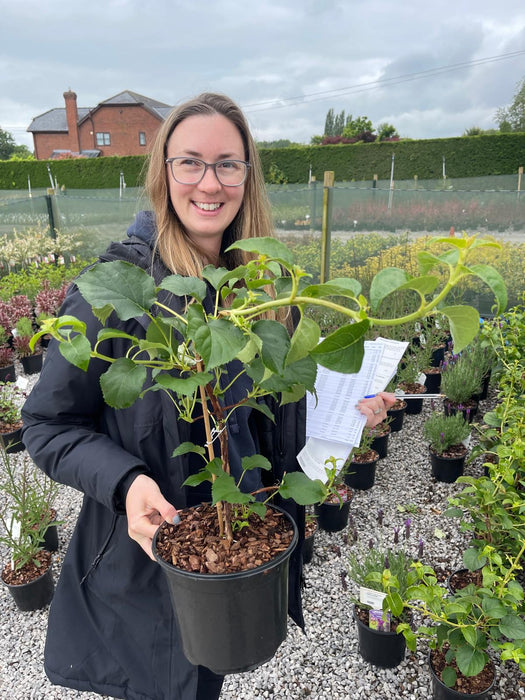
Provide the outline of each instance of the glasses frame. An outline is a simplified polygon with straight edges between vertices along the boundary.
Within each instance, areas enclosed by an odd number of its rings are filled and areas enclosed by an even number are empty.
[[[189,185],[196,185],[200,183],[204,177],[208,168],[212,168],[218,182],[225,187],[237,187],[241,186],[245,183],[251,164],[247,161],[236,159],[222,159],[214,163],[208,163],[199,158],[190,158],[194,161],[203,165],[204,169],[199,179],[194,182],[183,182],[175,177],[173,170],[173,161],[178,160],[184,160],[188,158],[187,156],[178,156],[180,157],[165,158],[165,164],[169,165],[170,172],[173,178],[178,184]],[[216,166],[227,162],[242,163],[245,167],[245,172],[244,177],[240,183],[236,184],[228,184],[222,182],[217,173]]]

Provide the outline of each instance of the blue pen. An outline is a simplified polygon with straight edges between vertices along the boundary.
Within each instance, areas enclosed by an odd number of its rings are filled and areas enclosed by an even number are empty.
[[[373,394],[369,395],[365,395],[364,398],[366,399],[370,398],[374,398],[376,395],[377,394]]]

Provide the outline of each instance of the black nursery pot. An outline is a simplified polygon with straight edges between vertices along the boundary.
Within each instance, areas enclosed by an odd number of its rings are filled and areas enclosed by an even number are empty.
[[[432,665],[431,654],[429,652],[428,663],[431,672],[432,692],[432,700],[489,700],[492,694],[496,679],[495,674],[491,685],[486,689],[479,693],[463,693],[447,686],[439,679]]]
[[[353,616],[357,626],[358,635],[359,651],[364,660],[376,666],[383,668],[392,668],[397,666],[403,661],[405,654],[406,644],[404,636],[395,632],[386,632],[373,629],[362,622],[357,615],[354,608]]]
[[[46,531],[44,535],[43,544],[43,548],[48,551],[53,552],[57,551],[59,543],[58,538],[58,529],[56,524],[49,526]]]
[[[311,562],[313,557],[314,546],[315,536],[315,532],[310,536],[305,538],[303,542],[302,548],[302,552],[303,564],[307,564]]]
[[[436,454],[429,448],[432,475],[439,481],[447,483],[452,483],[456,481],[458,477],[463,475],[463,473],[466,457],[466,452],[462,457],[452,458]]]
[[[162,559],[156,552],[157,530],[153,542],[153,554],[166,575],[173,607],[179,624],[184,654],[192,664],[205,666],[220,675],[250,671],[271,659],[286,636],[287,624],[289,559],[298,542],[298,531],[293,519],[283,510],[273,506],[287,518],[294,532],[292,541],[287,549],[269,562],[254,569],[228,574],[203,574],[188,572],[177,568]]]
[[[407,403],[406,414],[413,415],[420,414],[422,411],[423,402],[423,398],[411,398],[409,399],[405,399],[406,403]]]
[[[0,382],[4,383],[9,382],[16,382],[16,369],[14,363],[0,368]]]
[[[391,409],[387,410],[387,414],[391,419],[390,426],[391,432],[397,432],[401,430],[403,425],[404,417],[406,410],[406,402],[402,402],[405,404],[401,408]]]
[[[437,372],[433,373],[425,373],[426,378],[425,381],[425,386],[428,393],[439,393],[440,388],[441,384],[441,372]]]
[[[341,504],[337,503],[327,503],[315,504],[314,511],[317,516],[318,527],[327,532],[337,532],[342,530],[348,525],[349,513],[351,498]]]
[[[377,463],[379,459],[379,455],[372,461],[364,463],[351,462],[349,472],[344,477],[345,483],[353,489],[363,490],[367,490],[374,486]]]
[[[4,447],[6,454],[12,454],[17,453],[25,449],[25,447],[22,441],[21,434],[22,428],[17,428],[16,430],[5,433],[0,433],[0,438]]]
[[[25,374],[29,375],[38,373],[41,371],[43,362],[43,356],[42,352],[37,354],[31,355],[25,357],[21,357],[20,360]]]
[[[387,457],[388,449],[388,443],[390,431],[385,434],[380,436],[376,436],[372,441],[371,445],[371,449],[375,450],[379,454],[379,459],[383,459]]]
[[[54,592],[54,586],[52,566],[51,564],[42,575],[29,583],[17,585],[3,583],[8,589],[15,603],[19,610],[26,612],[38,610],[43,608],[51,602]]]

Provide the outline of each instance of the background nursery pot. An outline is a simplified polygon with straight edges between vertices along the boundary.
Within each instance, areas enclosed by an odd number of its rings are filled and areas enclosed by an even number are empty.
[[[359,647],[359,651],[364,660],[374,665],[384,668],[392,668],[398,666],[404,659],[406,647],[405,636],[394,631],[385,632],[371,628],[363,620],[364,617],[368,618],[368,611],[364,609],[354,606],[353,617],[357,625]]]
[[[14,580],[11,576],[12,574],[16,576],[16,572],[12,572],[9,565],[5,567],[2,573],[2,581],[10,593],[15,603],[19,610],[26,612],[38,610],[43,608],[51,602],[54,592],[54,585],[51,555],[43,550],[41,554],[42,559],[40,566],[42,573],[35,578],[24,583],[10,583]]]
[[[430,446],[429,450],[432,474],[438,481],[449,483],[453,483],[463,474],[466,457],[468,451],[466,447],[462,445],[456,445],[458,453],[456,456],[447,456],[445,453],[441,454],[436,454]],[[463,452],[462,456],[459,452]]]
[[[399,432],[402,428],[407,405],[406,402],[400,399],[397,399],[393,406],[387,411],[387,415],[391,420],[390,424],[391,432]]]
[[[192,664],[206,666],[216,673],[223,675],[251,670],[271,659],[286,636],[288,599],[288,570],[289,558],[298,541],[298,531],[292,518],[285,512],[275,506],[269,507],[282,514],[293,532],[291,541],[287,548],[271,561],[253,569],[227,574],[205,574],[189,572],[175,567],[158,555],[157,544],[166,524],[159,528],[153,541],[153,554],[166,575],[174,609],[179,623],[184,653]]]
[[[350,464],[348,473],[344,476],[345,483],[352,488],[363,490],[368,490],[374,485],[377,462],[379,461],[379,453],[375,450],[369,450],[367,454],[363,455],[355,455]]]
[[[314,505],[314,510],[317,517],[318,526],[323,530],[327,532],[337,532],[343,530],[348,524],[350,504],[353,496],[352,490],[344,485],[338,489],[341,500],[334,495],[331,499]]]

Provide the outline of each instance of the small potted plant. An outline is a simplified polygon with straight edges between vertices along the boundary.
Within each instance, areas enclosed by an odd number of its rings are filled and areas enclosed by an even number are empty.
[[[373,428],[370,429],[370,434],[372,439],[370,448],[378,453],[380,459],[386,458],[388,453],[388,442],[391,431],[391,426],[392,418],[387,415],[387,418]]]
[[[440,481],[451,483],[463,474],[464,465],[468,449],[464,442],[470,437],[470,426],[460,413],[449,415],[435,411],[425,422],[423,428],[424,437],[429,441],[429,450],[433,476]]]
[[[467,353],[459,355],[453,355],[443,363],[441,379],[441,391],[444,396],[444,409],[446,413],[461,412],[468,422],[472,421],[477,412],[478,402],[473,398],[480,388],[482,381],[481,371],[469,358]]]
[[[345,468],[339,469],[334,458],[329,458],[326,462],[325,470],[326,474],[326,480],[323,495],[320,501],[314,505],[314,511],[317,518],[317,524],[319,528],[328,532],[337,532],[342,530],[347,526],[349,515],[350,504],[353,497],[353,491],[346,482],[346,477]]]
[[[423,394],[427,392],[423,370],[428,363],[426,359],[427,355],[424,346],[419,345],[417,346],[411,346],[407,356],[400,365],[396,374],[397,389],[406,394]],[[406,414],[413,415],[420,414],[422,410],[423,398],[411,398],[406,400],[407,405],[406,410]]]
[[[33,346],[30,346],[31,339],[34,333],[33,325],[31,319],[27,317],[21,317],[16,323],[13,340],[14,348],[22,364],[25,374],[35,374],[41,371],[43,358],[42,348],[40,342],[36,342]]]
[[[386,597],[395,595],[404,598],[409,584],[409,572],[414,559],[400,542],[400,527],[395,527],[393,533],[393,544],[387,547],[381,540],[377,543],[371,538],[368,543],[368,549],[364,552],[353,548],[348,557],[348,576],[358,594],[351,594],[351,599],[354,603],[353,616],[357,626],[360,653],[365,660],[380,667],[391,668],[400,664],[405,656],[406,643],[403,634],[398,634],[398,629],[403,622],[410,629],[411,613],[403,608],[397,616],[393,614]],[[406,519],[404,526],[404,541],[410,538],[410,519]],[[383,511],[379,509],[377,517],[381,533],[383,522]],[[417,557],[422,556],[422,542],[419,543]]]
[[[3,566],[1,577],[18,608],[23,611],[35,610],[46,606],[51,600],[54,590],[51,553],[43,548],[46,533],[50,527],[56,523],[53,505],[58,491],[58,485],[47,477],[39,473],[35,465],[27,457],[15,465],[6,451],[0,448],[1,458],[3,462],[2,478],[0,484],[6,499],[5,505],[0,511],[0,541],[11,551],[11,560]]]
[[[14,453],[22,451],[24,448],[21,438],[21,429],[23,424],[21,416],[21,407],[25,398],[24,394],[15,384],[9,383],[0,383],[0,437],[3,446],[8,453]]]
[[[0,325],[0,381],[5,382],[14,382],[16,379],[15,356],[15,351],[7,344],[7,335],[4,330]],[[3,337],[6,340],[2,340]]]

